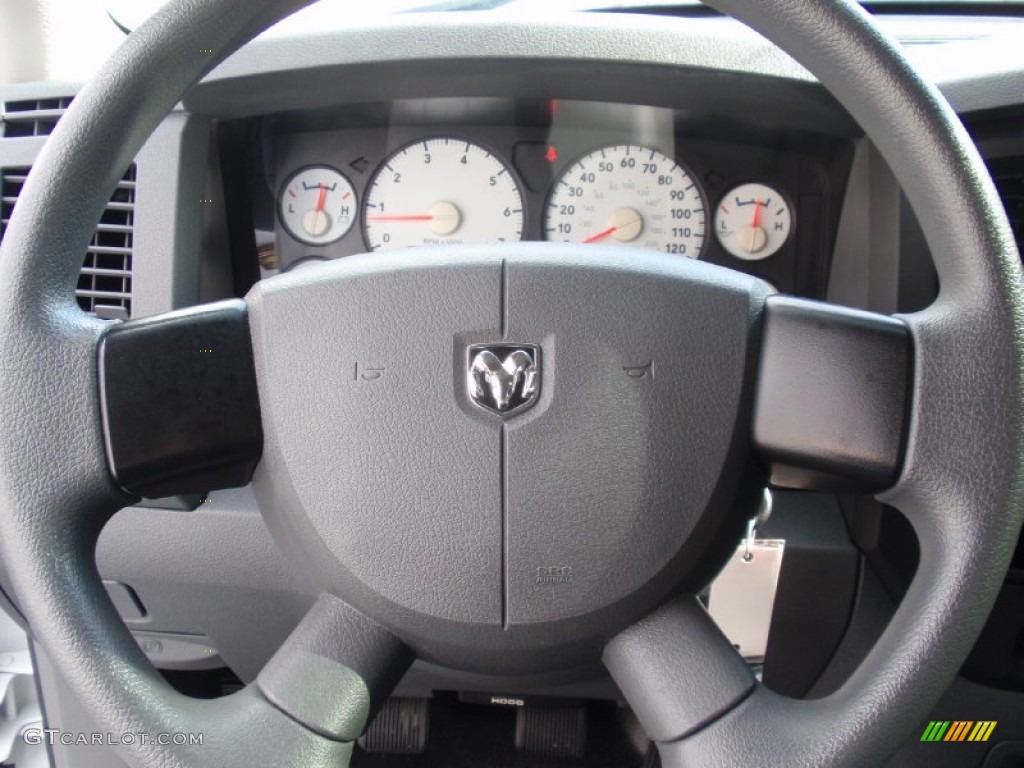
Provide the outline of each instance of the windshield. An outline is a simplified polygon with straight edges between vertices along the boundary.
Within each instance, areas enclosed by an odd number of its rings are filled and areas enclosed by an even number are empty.
[[[124,39],[125,34],[136,27],[169,0],[0,0],[0,84],[39,81],[81,82],[87,79]],[[353,3],[340,0],[323,0],[294,15],[265,34],[272,36],[349,26],[362,20],[393,14],[469,10],[530,15],[566,11],[687,8],[701,6],[699,0],[376,0],[372,3]],[[917,0],[920,5],[930,7],[974,4],[991,8],[1024,8],[1024,0]],[[916,0],[870,0],[866,5],[911,7]]]

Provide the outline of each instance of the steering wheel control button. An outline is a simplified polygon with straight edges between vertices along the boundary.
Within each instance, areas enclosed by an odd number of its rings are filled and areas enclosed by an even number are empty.
[[[468,348],[467,390],[471,401],[476,405],[488,411],[506,417],[514,415],[531,407],[539,396],[541,384],[541,353],[538,345],[476,344]]]
[[[856,490],[877,492],[889,487],[898,479],[909,425],[905,406],[913,383],[912,337],[906,324],[898,319],[852,309],[833,307],[793,297],[773,296],[766,301],[755,411],[752,422],[752,439],[769,469],[772,485],[807,490]]]
[[[116,325],[105,334],[99,346],[99,369],[101,409],[108,462],[116,480],[125,490],[147,498],[159,498],[246,485],[261,454],[263,438],[259,403],[246,307],[243,301],[234,299]]]

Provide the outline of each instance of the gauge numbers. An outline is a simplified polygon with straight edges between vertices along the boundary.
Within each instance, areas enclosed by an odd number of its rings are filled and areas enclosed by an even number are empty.
[[[373,250],[418,246],[484,242],[517,241],[521,239],[524,219],[522,197],[515,178],[503,162],[478,144],[452,137],[437,137],[411,144],[393,154],[378,171],[366,195],[364,225],[367,245]]]
[[[695,258],[699,256],[704,243],[706,214],[702,195],[694,179],[686,169],[658,150],[637,145],[616,145],[593,151],[570,165],[556,182],[547,207],[544,227],[546,239],[557,242],[598,243],[640,247]]]

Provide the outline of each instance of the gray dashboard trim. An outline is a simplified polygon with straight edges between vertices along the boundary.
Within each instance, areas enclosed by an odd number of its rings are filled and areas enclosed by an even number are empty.
[[[816,86],[813,90],[834,104],[805,69],[758,34],[730,18],[633,17],[625,31],[617,14],[579,13],[552,15],[540,20],[498,14],[483,20],[480,14],[445,13],[401,17],[315,34],[272,34],[259,38],[222,63],[185,100],[189,109],[223,117],[251,115],[274,110],[317,106],[370,98],[398,98],[387,94],[396,86],[377,78],[367,79],[361,66],[457,61],[473,65],[464,73],[463,82],[428,82],[406,68],[409,81],[397,84],[404,96],[413,85],[420,95],[447,95],[470,86],[487,95],[508,95],[490,90],[495,74],[510,77],[508,61],[519,60],[520,87],[529,85],[544,92],[575,86],[562,72],[536,83],[529,74],[554,62],[584,66],[585,82],[592,92],[608,84],[593,76],[597,65],[618,65],[752,75]],[[986,38],[943,45],[907,46],[906,54],[937,84],[959,113],[986,110],[1024,102],[1024,78],[1020,64],[1014,69]],[[633,81],[634,96],[620,95],[625,101],[661,103],[667,98],[656,82]],[[286,76],[315,70],[352,74],[351,78],[324,77],[298,82]],[[906,28],[906,18],[878,18],[881,27],[895,34]],[[480,67],[487,61],[503,63],[496,73]],[[255,90],[241,84],[257,77],[263,87]],[[988,20],[961,19],[960,25],[988,24]],[[960,64],[969,58],[974,62],[964,75]]]
[[[204,118],[173,113],[164,119],[137,156],[137,191],[134,240],[133,317],[139,318],[199,303],[199,274],[201,253],[201,193],[205,179],[207,155],[211,137],[210,121]]]
[[[285,99],[288,92],[265,80],[270,75],[284,76],[318,69],[359,73],[359,67],[429,61],[453,61],[451,51],[459,49],[463,60],[504,62],[513,59],[593,65],[600,63],[677,67],[783,79],[792,83],[817,84],[810,73],[755,32],[730,18],[631,17],[631,34],[624,33],[617,14],[576,13],[548,16],[543,21],[498,14],[481,24],[480,14],[445,13],[403,16],[342,29],[300,35],[286,24],[250,43],[213,70],[186,99],[187,109],[217,117],[237,117],[284,109],[351,102],[356,95],[378,92],[374,99],[385,98],[381,81],[364,82],[340,81],[333,77],[315,78],[277,106],[273,101]],[[984,35],[968,36],[974,27],[991,29],[991,19],[962,17],[955,20],[963,39],[905,46],[908,57],[933,80],[959,113],[966,114],[1024,103],[1024,67],[1009,46]],[[70,82],[0,83],[0,101],[74,95],[82,85]],[[919,24],[916,18],[879,16],[878,23],[888,33],[904,38],[909,23]],[[481,71],[475,69],[466,80],[482,85]],[[652,89],[638,82],[636,100]],[[250,90],[254,77],[270,90]],[[6,141],[0,139],[0,164],[5,163]]]
[[[884,313],[892,313],[898,311],[900,220],[899,213],[900,191],[897,181],[876,147],[866,138],[857,143],[851,173],[845,194],[832,264],[827,297],[831,303]]]
[[[543,20],[505,14],[450,13],[397,16],[323,33],[258,38],[216,67],[203,82],[212,83],[269,71],[305,69],[327,65],[450,58],[454,50],[467,59],[558,59],[585,62],[609,61],[654,63],[669,66],[725,70],[813,81],[809,72],[769,42],[746,27],[724,19],[677,19],[661,16],[632,15],[627,26],[617,14],[551,12]]]
[[[738,100],[763,119],[784,119],[845,135],[858,132],[835,101],[787,56],[747,29],[722,23],[635,16],[626,27],[616,15],[566,13],[541,21],[498,15],[448,13],[392,18],[385,24],[355,26],[345,31],[257,40],[224,62],[184,98],[187,110],[225,119],[364,101],[443,96],[505,96],[614,101],[676,107],[695,101],[705,112],[733,112]],[[781,99],[779,93],[759,95],[754,88],[740,96],[735,89],[741,83],[765,85],[767,77],[775,78],[768,90],[800,94],[800,98]],[[721,78],[715,87],[708,88],[708,78]],[[789,110],[780,109],[786,99]]]

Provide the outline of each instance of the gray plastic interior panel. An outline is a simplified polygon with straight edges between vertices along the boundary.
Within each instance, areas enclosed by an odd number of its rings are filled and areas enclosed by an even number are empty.
[[[626,31],[615,14],[558,14],[544,20],[471,13],[414,14],[385,25],[355,24],[343,30],[257,40],[221,64],[184,101],[187,108],[201,113],[239,116],[339,103],[338,83],[343,83],[344,101],[451,95],[506,95],[511,84],[524,95],[575,97],[568,90],[595,90],[594,67],[619,65],[648,70],[652,82],[634,81],[631,97],[623,82],[600,81],[605,100],[660,104],[679,95],[658,90],[672,67],[690,67],[716,79],[728,72],[776,76],[791,82],[811,83],[811,78],[796,62],[753,33],[735,24],[698,24],[659,17],[636,17]],[[333,89],[310,89],[309,76],[335,83]],[[265,75],[257,92],[240,83],[255,75]],[[723,107],[735,95],[722,93],[717,98]],[[532,78],[544,69],[550,78],[538,82]],[[307,78],[303,90],[296,87],[298,73]],[[499,64],[517,58],[517,67]]]
[[[847,188],[845,193],[833,257],[827,296],[828,302],[884,313],[893,313],[899,309],[898,300],[900,288],[900,217],[897,213],[900,203],[900,189],[889,167],[868,138],[857,140]]]
[[[135,216],[133,278],[133,318],[139,318],[193,305],[201,301],[200,290],[201,266],[207,250],[205,240],[211,235],[204,223],[208,214],[222,203],[221,195],[211,196],[206,186],[211,138],[211,122],[206,118],[175,112],[166,117],[141,150],[136,159],[138,192]],[[223,228],[223,215],[217,226]]]
[[[97,563],[104,578],[129,585],[147,611],[145,617],[135,619],[122,615],[131,631],[176,633],[206,637],[219,656],[246,682],[251,681],[314,603],[314,590],[285,559],[270,535],[249,488],[210,493],[195,512],[134,507],[120,511],[105,527],[97,548]]]
[[[126,620],[137,621],[144,619],[146,615],[145,609],[135,593],[129,586],[117,581],[105,579],[103,583],[109,597],[120,615]]]
[[[745,26],[729,18],[672,18],[661,16],[632,20],[627,34],[614,13],[565,14],[555,12],[539,20],[499,16],[481,21],[476,14],[414,14],[384,26],[357,23],[338,30],[336,18],[302,30],[298,18],[286,22],[241,50],[217,67],[184,103],[191,110],[212,115],[239,116],[339,103],[337,83],[344,82],[343,101],[363,101],[411,96],[462,95],[550,95],[554,82],[562,98],[584,98],[654,104],[704,97],[732,111],[739,102],[748,110],[755,108],[747,96],[755,99],[759,116],[781,116],[794,102],[779,103],[751,91],[742,98],[734,91],[706,87],[709,75],[720,81],[729,73],[753,74],[798,83],[813,83],[813,77],[792,59]],[[971,29],[990,24],[988,19],[959,19],[952,44],[907,46],[908,56],[937,84],[958,111],[980,111],[1024,102],[1019,58],[1010,31],[992,46],[985,28],[971,41]],[[685,88],[666,89],[673,66],[701,71],[705,83],[687,96]],[[634,67],[651,65],[643,76],[630,81],[592,77],[596,68]],[[894,34],[913,37],[914,20],[880,16],[880,25]],[[790,116],[822,128],[836,117],[814,110]],[[516,69],[494,63],[515,57],[520,59]],[[259,77],[259,89],[241,83],[253,75]],[[310,78],[317,78],[325,87],[309,88]],[[434,69],[429,62],[448,62],[453,65]],[[302,13],[323,13],[316,5]]]

